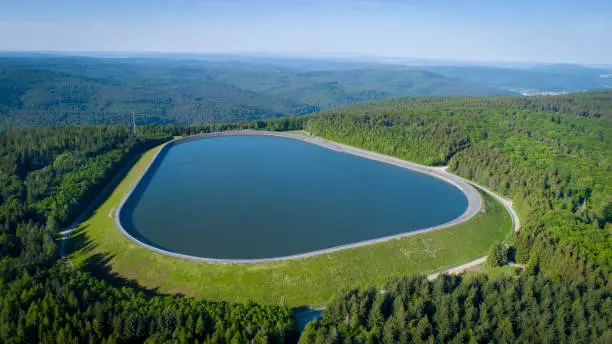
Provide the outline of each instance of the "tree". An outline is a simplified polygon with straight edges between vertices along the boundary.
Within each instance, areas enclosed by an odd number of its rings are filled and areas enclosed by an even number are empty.
[[[507,264],[507,257],[508,251],[507,247],[503,244],[497,242],[491,249],[487,258],[487,262],[490,266],[495,267],[501,266]]]
[[[529,259],[526,265],[525,266],[524,273],[525,273],[529,275],[535,275],[538,271],[538,256],[535,254],[531,254]]]

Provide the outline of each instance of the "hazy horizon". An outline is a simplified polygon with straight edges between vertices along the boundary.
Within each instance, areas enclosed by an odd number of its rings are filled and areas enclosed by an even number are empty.
[[[496,60],[466,59],[458,60],[438,58],[426,58],[410,56],[367,55],[358,53],[324,52],[308,54],[272,53],[258,51],[246,52],[232,52],[212,51],[206,52],[184,51],[176,51],[168,52],[152,50],[131,51],[126,50],[5,50],[0,49],[0,58],[12,55],[18,56],[31,55],[43,55],[61,57],[121,58],[175,58],[181,60],[187,60],[192,58],[205,60],[212,57],[221,58],[225,57],[230,58],[274,59],[301,60],[315,60],[335,62],[363,62],[382,63],[431,66],[461,66],[524,67],[550,65],[579,65],[587,67],[599,67],[612,68],[612,64],[600,63],[591,64],[587,63],[569,62],[534,61],[524,60]]]
[[[0,51],[61,53],[210,54],[266,55],[305,58],[324,57],[432,60],[478,63],[571,63],[587,65],[612,65],[612,45],[606,44],[612,37],[612,4],[607,1],[542,1],[535,3],[523,0],[498,4],[477,0],[460,2],[443,0],[439,2],[390,0],[305,0],[291,1],[269,0],[175,0],[125,1],[111,0],[99,3],[90,3],[74,0],[5,0],[0,8]]]

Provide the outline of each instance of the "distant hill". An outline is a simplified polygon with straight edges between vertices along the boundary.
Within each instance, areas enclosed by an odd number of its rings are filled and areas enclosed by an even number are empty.
[[[134,73],[128,70],[123,71],[121,66],[112,66],[118,70],[109,74],[86,76],[66,72],[40,68],[0,67],[0,127],[9,127],[39,125],[104,124],[128,123],[132,121],[131,112],[139,113],[138,121],[149,123],[182,123],[186,124],[249,120],[312,112],[315,108],[287,99],[245,90],[200,76],[191,77],[186,69],[184,76],[173,76],[170,70],[167,76],[155,75],[148,72]]]
[[[169,60],[150,58],[106,58],[42,56],[0,58],[0,128],[25,126],[88,124],[114,124],[131,122],[131,112],[138,114],[137,123],[172,123],[189,124],[261,119],[304,114],[346,104],[400,96],[431,95],[503,95],[512,93],[506,90],[447,77],[427,71],[415,71],[396,66],[349,64],[340,69],[339,64],[328,70],[312,70],[314,65],[325,69],[328,64],[309,63],[308,68],[292,67],[265,62],[233,61]]]
[[[218,78],[243,88],[296,100],[300,102],[319,107],[323,109],[358,102],[404,96],[465,95],[477,95],[481,96],[498,95],[509,95],[514,93],[493,87],[484,86],[426,71],[407,70],[395,67],[382,67],[378,69],[358,69],[323,71],[310,71],[296,73],[288,69],[265,72],[258,70],[249,72],[228,70],[218,73]]]
[[[427,69],[445,76],[459,78],[463,80],[475,83],[497,87],[526,94],[533,94],[551,92],[562,93],[612,87],[612,80],[601,77],[612,73],[612,69],[594,68],[571,64],[554,64],[552,65],[541,65],[527,68],[493,67],[475,67],[471,66],[457,67],[442,66],[434,67],[427,67]]]

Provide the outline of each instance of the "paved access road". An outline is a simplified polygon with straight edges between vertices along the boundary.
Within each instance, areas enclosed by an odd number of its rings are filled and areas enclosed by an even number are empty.
[[[467,181],[490,195],[499,201],[506,209],[510,215],[512,220],[513,225],[513,229],[516,233],[520,228],[520,221],[518,215],[513,208],[513,204],[510,200],[503,198],[487,188],[478,185],[474,183]],[[444,271],[428,275],[428,280],[433,280],[441,274],[461,274],[466,270],[473,267],[477,266],[486,262],[487,256],[485,256],[475,260],[449,269]]]

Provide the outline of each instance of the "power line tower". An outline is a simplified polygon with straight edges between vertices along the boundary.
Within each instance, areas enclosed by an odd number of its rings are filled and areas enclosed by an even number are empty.
[[[135,112],[133,112],[131,113],[133,130],[134,135],[136,135],[136,119],[135,121],[136,116],[142,117],[141,120],[141,124],[147,124],[147,117],[151,116],[144,113],[143,113],[136,115]]]
[[[136,127],[135,118],[135,114],[136,113],[132,112],[132,116],[133,128],[133,132],[135,136],[136,134]]]

